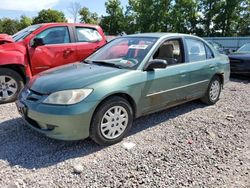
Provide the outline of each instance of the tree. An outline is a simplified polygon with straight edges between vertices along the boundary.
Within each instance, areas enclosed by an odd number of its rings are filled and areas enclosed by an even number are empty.
[[[242,31],[239,31],[239,29],[247,31],[248,24],[250,24],[249,14],[250,6],[250,1],[248,0],[224,0],[226,1],[222,1],[220,9],[221,11],[220,15],[219,15],[215,21],[216,28],[220,28],[220,32],[221,36],[235,36]]]
[[[213,36],[213,34],[215,31],[214,26],[214,22],[220,14],[221,12],[220,7],[221,9],[221,4],[223,0],[216,0],[218,1],[210,0],[200,0],[199,2],[198,0],[199,11],[201,15],[201,17],[199,21],[199,24],[201,28],[203,31],[203,35],[206,36]]]
[[[250,0],[216,0],[218,1],[210,0],[206,0],[202,1],[198,1],[199,6],[199,10],[201,17],[199,21],[198,19],[197,25],[199,26],[200,34],[203,36],[227,36],[246,35],[250,32],[248,28],[250,24]]]
[[[136,23],[137,27],[140,32],[152,32],[167,31],[169,26],[168,20],[168,16],[170,7],[171,0],[129,0],[129,6],[130,4],[132,10],[135,14],[136,16]]]
[[[171,33],[172,32],[185,33],[196,33],[196,28],[198,16],[197,10],[198,12],[198,3],[197,5],[196,1],[190,0],[176,0],[174,5],[173,5],[169,14],[170,15],[168,19],[165,21],[170,23],[171,30],[170,28]]]
[[[138,29],[136,23],[136,16],[135,12],[132,11],[132,7],[131,6],[127,6],[126,9],[124,16],[124,30],[126,34],[132,34],[138,32]]]
[[[236,29],[236,34],[239,36],[250,36],[250,0],[248,0],[241,4],[241,8],[239,21],[238,21]]]
[[[73,17],[74,23],[76,23],[78,18],[81,7],[81,5],[77,2],[71,2],[69,9],[68,7],[68,11]]]
[[[67,21],[63,12],[55,10],[50,9],[44,10],[46,9],[42,10],[38,13],[38,16],[34,18],[33,23],[34,24],[44,23],[59,22],[67,22]]]
[[[20,18],[19,24],[19,28],[18,29],[20,30],[29,26],[32,24],[32,19],[26,16],[22,15]]]
[[[123,8],[121,5],[121,4],[120,0],[108,0],[105,4],[107,16],[102,16],[100,25],[101,25],[105,32],[106,32],[110,35],[115,35],[119,34],[124,31],[125,27],[124,26],[124,20]]]
[[[2,19],[0,25],[1,23],[0,30],[1,28],[1,33],[5,33],[11,35],[12,35],[17,32],[18,32],[19,28],[19,21],[17,20],[12,19],[8,18],[4,18]]]
[[[90,12],[90,10],[86,7],[84,7],[80,9],[79,11],[80,17],[80,21],[83,23],[94,24],[98,25],[96,24],[99,24],[100,20],[97,13],[94,13]]]
[[[2,20],[0,18],[0,33],[3,33]]]

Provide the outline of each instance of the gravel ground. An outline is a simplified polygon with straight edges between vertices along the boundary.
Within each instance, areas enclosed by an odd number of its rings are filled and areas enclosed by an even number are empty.
[[[52,140],[37,133],[26,127],[17,112],[14,104],[0,105],[0,187],[103,187],[250,187],[250,82],[237,80],[233,80],[225,88],[218,103],[213,106],[206,106],[197,101],[192,102],[138,119],[134,124],[129,136],[120,143],[109,147],[102,147],[97,145],[90,140],[75,142],[65,142]],[[136,144],[132,149],[126,150],[123,146],[124,141]]]

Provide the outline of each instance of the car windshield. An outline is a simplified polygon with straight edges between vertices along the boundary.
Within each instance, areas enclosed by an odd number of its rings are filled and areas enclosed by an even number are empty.
[[[107,66],[111,66],[121,68],[132,69],[136,69],[140,64],[148,53],[157,40],[157,38],[153,37],[122,37],[115,39],[100,49],[85,60],[85,62],[90,63],[94,63],[103,65]]]
[[[250,53],[250,43],[243,45],[242,47],[237,50],[237,52],[246,52]]]
[[[34,25],[30,26],[18,32],[11,37],[13,38],[15,42],[17,42],[22,40],[31,33],[40,27],[40,25]]]

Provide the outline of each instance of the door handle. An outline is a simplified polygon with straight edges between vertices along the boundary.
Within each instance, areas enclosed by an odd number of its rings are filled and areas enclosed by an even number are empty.
[[[75,51],[70,48],[69,48],[67,49],[63,52],[64,58],[66,58],[73,52]]]
[[[215,65],[214,64],[210,64],[209,67],[209,68],[214,69],[215,67]]]
[[[67,49],[63,52],[67,54],[69,53],[72,53],[74,51],[70,48],[68,49]]]
[[[186,77],[186,75],[187,71],[183,70],[184,71],[180,71],[179,73],[181,77]]]

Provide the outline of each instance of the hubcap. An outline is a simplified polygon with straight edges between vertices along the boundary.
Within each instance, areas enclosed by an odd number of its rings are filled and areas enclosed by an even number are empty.
[[[125,108],[121,106],[116,106],[112,107],[105,112],[101,122],[101,132],[104,137],[108,139],[114,139],[120,136],[125,130],[128,124],[128,114]]]
[[[218,98],[220,91],[220,84],[218,80],[215,80],[211,85],[209,95],[210,95],[210,99],[214,101]]]
[[[8,76],[0,76],[0,100],[7,100],[12,97],[12,96],[16,94],[17,90],[17,82],[12,78]]]

